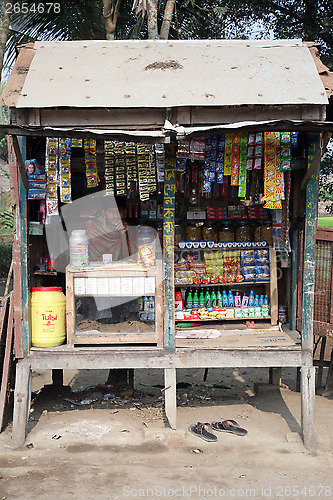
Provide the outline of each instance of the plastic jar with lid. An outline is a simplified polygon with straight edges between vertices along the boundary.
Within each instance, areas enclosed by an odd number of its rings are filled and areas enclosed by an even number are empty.
[[[156,243],[155,239],[156,237],[156,233],[153,228],[144,228],[139,231],[138,242],[138,263],[146,267],[150,267],[155,266],[156,262]]]
[[[263,223],[261,227],[261,241],[266,241],[267,245],[269,246],[273,246],[273,240],[272,227],[271,223]]]
[[[233,223],[230,221],[226,221],[222,223],[221,224],[219,230],[219,242],[224,243],[230,242],[234,242],[235,241],[235,237]]]
[[[174,228],[174,242],[176,246],[178,246],[180,241],[183,241],[184,239],[184,229],[182,225],[180,224],[175,224]]]
[[[74,267],[86,267],[89,263],[89,259],[88,238],[87,234],[85,230],[73,230],[69,239],[70,261],[70,265]]]
[[[259,242],[257,241],[262,241],[261,232],[261,224],[259,223],[255,223],[253,226],[253,237],[254,241]]]
[[[240,221],[237,223],[236,232],[236,241],[239,242],[247,242],[251,241],[251,227],[249,223],[245,221]]]
[[[201,227],[198,223],[192,222],[194,223],[188,223],[186,227],[185,234],[186,232],[186,241],[199,241],[202,239],[201,234]]]
[[[212,241],[217,242],[218,240],[218,236],[217,231],[213,224],[205,224],[202,228],[202,239],[206,241]]]

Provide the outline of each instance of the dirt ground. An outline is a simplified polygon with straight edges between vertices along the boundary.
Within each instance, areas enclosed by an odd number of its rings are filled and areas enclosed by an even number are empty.
[[[254,391],[254,383],[261,384],[268,382],[267,369],[217,369],[209,371],[207,380],[203,383],[203,370],[181,370],[177,371],[178,391],[177,431],[165,427],[163,409],[163,379],[161,370],[137,370],[135,374],[135,391],[133,395],[113,394],[112,388],[104,386],[107,376],[107,371],[64,371],[64,381],[72,390],[58,394],[44,386],[51,383],[50,372],[35,372],[33,378],[33,399],[29,422],[29,433],[24,448],[14,451],[10,449],[11,425],[0,436],[0,499],[73,499],[78,500],[140,498],[153,499],[162,498],[231,498],[235,499],[260,498],[333,498],[333,455],[332,396],[316,395],[316,418],[318,451],[312,454],[304,448],[300,436],[300,394],[295,391],[296,370],[286,368],[283,373],[283,385],[281,389]],[[216,443],[207,442],[188,432],[188,425],[199,422],[227,419],[235,419],[249,433],[244,437],[220,432]]]

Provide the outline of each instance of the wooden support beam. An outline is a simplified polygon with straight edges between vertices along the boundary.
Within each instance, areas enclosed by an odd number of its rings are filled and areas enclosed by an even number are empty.
[[[12,438],[12,442],[11,446],[13,450],[23,446],[27,435],[28,420],[31,400],[31,369],[30,364],[22,360],[19,360],[16,369],[16,379],[14,397],[14,410],[13,417]]]
[[[164,316],[164,348],[172,352],[175,348],[175,324],[174,301],[174,230],[175,208],[176,172],[176,144],[170,144],[165,146],[165,167],[163,225],[164,261],[164,294],[166,306]]]
[[[301,367],[301,413],[302,435],[305,447],[310,451],[316,451],[316,441],[315,418],[315,367]]]
[[[296,330],[297,310],[297,282],[298,260],[298,237],[297,232],[294,228],[292,236],[292,249],[291,253],[292,263],[292,269],[291,292],[291,315],[290,326],[291,330]]]
[[[12,138],[14,151],[15,151],[16,160],[18,167],[22,180],[24,186],[26,191],[28,191],[29,187],[27,174],[26,171],[24,162],[22,156],[21,151],[17,137],[17,136],[13,135]]]
[[[9,311],[8,315],[7,328],[3,330],[6,331],[5,337],[3,340],[1,334],[1,341],[4,341],[5,345],[5,350],[3,363],[2,370],[0,396],[0,430],[2,429],[6,403],[8,386],[9,375],[12,355],[13,337],[13,308],[12,293],[9,299]],[[1,319],[4,320],[6,315],[7,303],[7,299],[3,306],[2,315]],[[1,327],[5,326],[2,322]]]
[[[320,148],[319,146],[313,158],[311,163],[308,167],[307,171],[304,177],[301,182],[301,186],[302,190],[306,186],[313,174],[320,165],[320,162],[321,158],[325,151],[328,143],[331,137],[332,137],[332,133],[330,132],[325,131],[322,137],[322,144]]]
[[[305,228],[304,235],[303,266],[302,313],[302,349],[309,352],[313,351],[313,320],[314,298],[315,262],[316,223],[317,216],[318,188],[319,164],[316,169],[307,185],[306,196]],[[319,143],[319,134],[309,134],[308,159],[308,165],[311,165],[317,153],[320,148]]]
[[[165,380],[165,389],[164,393],[165,399],[165,413],[168,420],[169,424],[172,429],[176,429],[177,420],[176,417],[177,408],[176,389],[176,368],[167,368],[164,370]]]

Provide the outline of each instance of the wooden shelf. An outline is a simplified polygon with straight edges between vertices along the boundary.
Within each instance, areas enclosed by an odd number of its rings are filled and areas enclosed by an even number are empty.
[[[256,317],[236,318],[226,318],[222,319],[218,318],[214,319],[177,319],[174,321],[179,322],[211,322],[232,321],[246,321],[263,320],[267,319],[267,320],[271,319],[271,316],[267,316],[263,317]]]
[[[265,285],[270,284],[270,281],[265,281],[249,282],[243,281],[238,283],[236,282],[231,283],[205,284],[187,284],[181,285],[175,284],[175,288],[182,288],[207,287],[228,287],[242,285],[250,285],[248,286],[255,285]]]
[[[39,275],[52,276],[50,275],[54,276],[57,275],[57,271],[36,271],[35,270],[34,275]]]
[[[175,246],[175,251],[183,252],[188,251],[186,252],[197,251],[204,251],[202,252],[209,251],[234,251],[249,250],[253,251],[254,250],[268,249],[271,248],[268,245],[264,246],[258,246],[236,247],[222,247],[214,248],[216,247],[211,248],[207,247],[203,248],[200,247],[196,248],[190,247],[192,248],[180,248],[179,246]]]

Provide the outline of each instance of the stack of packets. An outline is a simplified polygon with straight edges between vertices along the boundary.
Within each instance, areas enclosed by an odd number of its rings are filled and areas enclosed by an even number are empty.
[[[86,170],[87,188],[93,188],[98,187],[99,183],[99,179],[97,166],[96,147],[96,140],[92,139],[84,139],[84,143],[85,161]]]
[[[241,251],[241,273],[244,278],[244,282],[268,282],[270,279],[269,254],[269,249],[265,248],[261,248],[259,249],[249,250],[251,249]]]
[[[156,179],[156,169],[155,150],[153,146],[142,144],[138,144],[127,142],[109,141],[105,141],[104,145],[105,163],[105,182],[106,194],[129,195],[135,194],[138,184],[139,188],[140,201],[148,201],[150,193],[155,191],[157,186]],[[164,149],[162,145],[163,151],[163,156],[159,148],[159,157],[163,159],[163,168],[164,166]],[[164,179],[164,167],[162,174],[161,178]]]
[[[58,150],[58,139],[50,137],[46,141],[46,149],[45,164],[47,175],[47,185],[46,208],[46,212],[48,216],[53,215],[58,215],[58,205],[57,182],[58,174],[57,170]]]
[[[28,199],[45,199],[47,191],[46,176],[44,168],[40,165],[38,163],[36,159],[33,159],[25,161],[25,166],[27,174],[29,190],[28,191]]]
[[[71,171],[70,167],[71,161],[71,139],[60,139],[60,159],[59,163],[60,185],[60,201],[63,203],[71,203]]]

